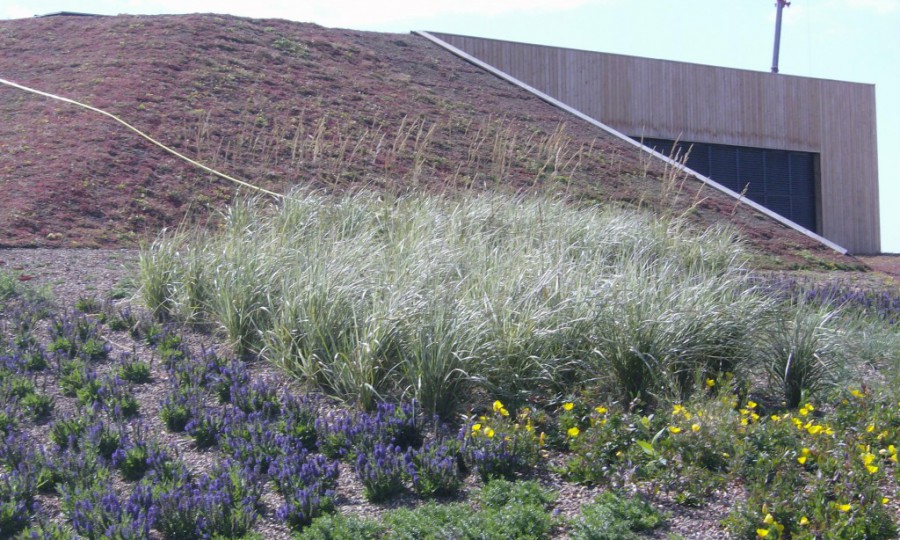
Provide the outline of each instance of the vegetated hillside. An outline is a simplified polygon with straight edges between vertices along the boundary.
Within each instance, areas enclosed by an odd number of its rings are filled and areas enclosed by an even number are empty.
[[[859,264],[695,182],[660,182],[666,172],[631,147],[414,35],[386,34],[331,29],[281,20],[255,20],[215,15],[177,16],[55,17],[0,21],[0,77],[105,109],[174,148],[215,168],[281,193],[299,183],[336,191],[355,188],[453,190],[465,189],[552,190],[582,201],[614,201],[679,214],[695,204],[688,216],[703,226],[724,219],[732,221],[767,260],[775,265],[822,264],[827,266]],[[201,219],[233,198],[236,187],[173,157],[111,120],[74,106],[0,85],[0,246],[128,246],[186,218]]]

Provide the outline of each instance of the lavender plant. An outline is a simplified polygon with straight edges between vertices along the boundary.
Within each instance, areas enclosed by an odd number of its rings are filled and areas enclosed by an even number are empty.
[[[283,413],[281,419],[275,424],[275,428],[286,437],[294,441],[294,445],[298,445],[307,450],[311,451],[317,448],[317,435],[315,427],[316,415],[314,411],[305,399],[296,397],[288,393],[283,400]]]
[[[37,508],[35,497],[37,492],[36,483],[36,478],[32,469],[27,463],[19,463],[8,467],[0,477],[0,534],[11,536],[26,527],[32,514]]]
[[[279,456],[275,459],[268,470],[268,474],[272,479],[279,493],[288,497],[299,490],[308,488],[317,484],[322,492],[333,489],[339,475],[338,463],[320,454],[313,454],[302,450],[296,454],[287,454]]]
[[[208,448],[217,444],[225,424],[225,420],[224,416],[221,412],[207,408],[202,411],[185,425],[185,430],[191,435],[198,449],[203,449]]]
[[[413,488],[421,497],[427,498],[456,495],[462,483],[458,465],[458,457],[460,449],[459,441],[452,440],[432,441],[427,443],[419,450],[412,450],[412,460],[414,466],[410,472]]]
[[[136,384],[142,384],[150,381],[151,375],[150,364],[127,354],[123,354],[120,358],[119,363],[119,367],[117,373],[120,378],[126,381]]]
[[[273,383],[266,380],[254,380],[248,385],[240,384],[240,381],[236,381],[231,384],[229,401],[242,411],[248,414],[258,412],[269,418],[277,417],[281,411],[280,401]]]
[[[85,489],[78,488],[63,490],[62,506],[76,532],[83,537],[92,540],[111,538],[118,538],[124,540],[137,540],[149,537],[153,510],[145,493],[146,488],[138,488],[125,506],[111,486],[103,487],[93,486]]]
[[[199,399],[190,391],[178,386],[176,386],[168,391],[163,400],[160,410],[160,416],[167,429],[174,432],[181,432],[185,430],[188,423],[195,415],[195,411],[200,410],[201,406]]]
[[[210,472],[192,481],[159,492],[156,496],[157,515],[155,527],[169,540],[189,540],[219,536],[230,538],[238,538],[249,532],[259,516],[259,502],[261,495],[262,478],[251,470],[244,468],[232,461],[227,461]]]
[[[214,370],[211,374],[212,381],[211,385],[213,393],[218,397],[220,403],[230,403],[232,395],[232,388],[246,388],[251,382],[245,363],[234,358],[230,363],[218,363],[211,366]]]
[[[334,489],[339,473],[337,463],[322,456],[302,451],[296,455],[283,455],[275,460],[269,470],[269,475],[275,483],[277,489],[284,497],[285,503],[276,510],[276,516],[296,530],[307,526],[316,518],[334,509]]]
[[[371,450],[360,452],[357,456],[354,471],[363,485],[365,499],[371,502],[380,502],[390,499],[404,490],[404,477],[415,475],[415,469],[410,451],[405,452],[398,446],[388,444],[376,443]]]
[[[419,447],[422,441],[421,428],[422,421],[416,410],[415,402],[398,405],[380,402],[373,413],[359,412],[343,412],[330,414],[316,419],[316,429],[322,451],[330,457],[345,457],[353,460],[358,453],[372,449],[377,443],[398,445],[402,448]]]

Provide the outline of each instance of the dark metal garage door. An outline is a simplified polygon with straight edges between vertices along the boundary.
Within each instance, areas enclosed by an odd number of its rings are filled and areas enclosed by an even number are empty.
[[[815,154],[811,153],[699,143],[679,142],[675,154],[673,150],[674,141],[643,138],[642,143],[667,156],[683,155],[690,148],[686,166],[738,193],[744,192],[748,198],[814,232],[818,232],[816,208]]]

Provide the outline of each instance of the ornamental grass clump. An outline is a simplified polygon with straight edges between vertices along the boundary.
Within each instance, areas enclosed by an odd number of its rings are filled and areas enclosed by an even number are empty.
[[[764,367],[771,381],[780,389],[787,408],[797,409],[804,396],[814,396],[833,386],[846,375],[846,365],[840,351],[840,331],[830,323],[836,322],[836,311],[801,304],[792,306],[781,313],[757,349],[760,364]]]
[[[186,319],[197,316],[218,323],[237,352],[259,354],[310,384],[371,411],[376,402],[414,396],[426,414],[450,417],[479,388],[514,405],[570,392],[572,385],[606,385],[627,401],[639,397],[649,404],[658,396],[685,397],[695,391],[696,375],[749,371],[745,356],[772,302],[748,283],[742,248],[728,229],[710,229],[697,236],[684,223],[610,209],[576,207],[549,197],[508,197],[495,194],[440,197],[413,193],[402,197],[360,191],[337,197],[295,190],[275,209],[261,200],[239,201],[228,211],[219,235],[197,232],[163,233],[141,258],[149,306]]]

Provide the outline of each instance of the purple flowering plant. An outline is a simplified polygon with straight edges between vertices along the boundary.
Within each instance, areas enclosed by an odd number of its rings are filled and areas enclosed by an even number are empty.
[[[390,499],[404,490],[404,478],[408,475],[415,476],[415,468],[412,457],[411,450],[404,451],[401,447],[391,444],[375,443],[372,449],[357,454],[354,470],[358,478],[362,482],[365,498],[371,502],[380,502]]]

